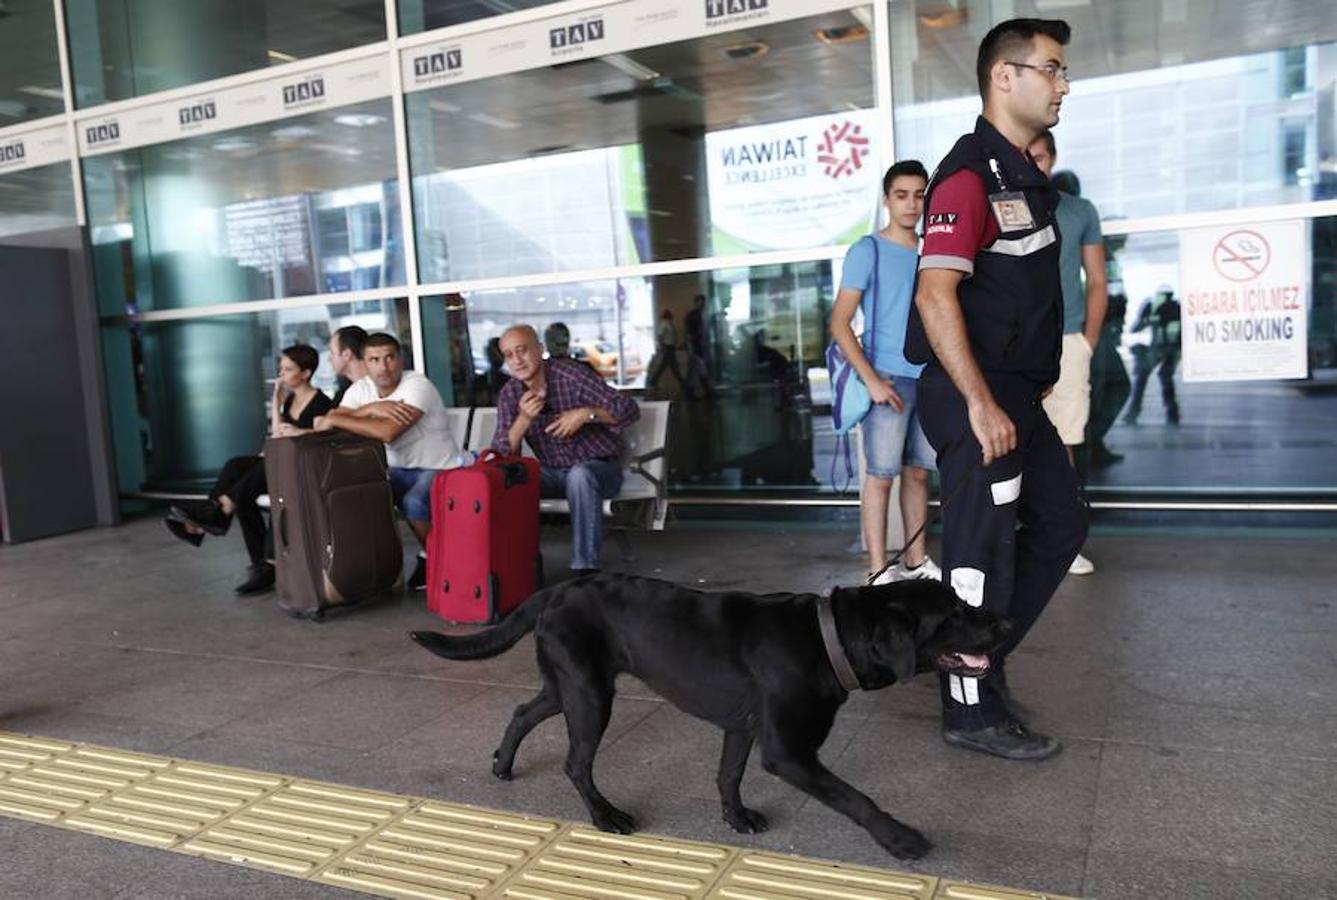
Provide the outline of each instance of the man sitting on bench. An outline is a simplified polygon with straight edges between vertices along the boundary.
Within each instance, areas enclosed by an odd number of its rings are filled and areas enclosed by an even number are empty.
[[[512,378],[501,390],[497,406],[497,429],[491,442],[494,449],[507,455],[519,455],[523,440],[529,443],[540,463],[542,496],[565,498],[569,504],[573,531],[571,567],[574,574],[586,574],[600,569],[602,534],[602,501],[616,496],[623,482],[621,429],[638,420],[640,410],[635,401],[610,387],[586,364],[566,357],[544,360],[538,334],[530,325],[514,325],[501,334],[500,348]]]
[[[394,498],[422,546],[414,573],[406,583],[410,590],[423,590],[426,584],[425,544],[431,527],[430,496],[432,482],[439,471],[457,464],[458,450],[449,430],[449,420],[442,398],[434,385],[421,373],[404,370],[399,340],[385,332],[369,335],[363,346],[363,360],[368,374],[347,389],[340,406],[314,422],[318,432],[335,428],[383,441],[386,445],[389,480]]]

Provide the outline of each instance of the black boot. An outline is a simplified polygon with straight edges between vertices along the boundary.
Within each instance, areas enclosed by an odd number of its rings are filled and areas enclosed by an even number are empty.
[[[275,583],[275,568],[267,562],[259,565],[253,565],[248,568],[248,579],[234,589],[238,596],[246,596],[266,591],[272,589]]]
[[[232,517],[225,513],[217,502],[213,500],[204,501],[183,501],[170,507],[169,517],[197,525],[212,535],[221,536],[227,534]]]
[[[169,517],[164,519],[164,523],[167,528],[175,537],[198,548],[202,543],[204,535],[201,533],[192,533],[185,528],[185,523],[177,519]]]

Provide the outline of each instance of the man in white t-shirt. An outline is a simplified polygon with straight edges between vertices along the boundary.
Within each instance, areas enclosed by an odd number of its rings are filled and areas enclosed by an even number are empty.
[[[449,431],[446,408],[436,387],[421,373],[404,370],[400,344],[391,334],[377,333],[368,336],[363,346],[363,362],[368,373],[348,388],[339,407],[314,422],[319,432],[336,428],[385,442],[390,484],[397,504],[424,548],[431,528],[430,497],[432,483],[438,471],[455,466],[459,451]],[[416,568],[407,585],[415,591],[426,587],[425,552],[420,552]]]

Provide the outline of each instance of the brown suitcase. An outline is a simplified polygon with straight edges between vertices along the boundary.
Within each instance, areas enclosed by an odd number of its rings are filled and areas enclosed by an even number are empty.
[[[402,586],[402,552],[389,483],[384,445],[379,441],[338,431],[267,440],[264,452],[270,500],[279,606],[293,615],[320,620],[329,608],[351,605]]]

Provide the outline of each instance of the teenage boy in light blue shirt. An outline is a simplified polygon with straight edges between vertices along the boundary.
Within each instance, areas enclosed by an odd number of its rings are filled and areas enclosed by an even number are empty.
[[[886,563],[887,518],[891,488],[897,476],[901,475],[900,510],[905,534],[916,533],[927,519],[930,471],[935,468],[936,453],[921,429],[916,412],[917,380],[923,367],[906,361],[904,347],[918,261],[918,225],[929,175],[917,160],[904,160],[888,169],[883,180],[883,201],[888,213],[888,225],[879,232],[852,245],[847,253],[831,321],[832,335],[868,390],[874,405],[862,422],[866,467],[860,505],[870,573],[881,571]],[[917,578],[941,579],[941,570],[928,555],[922,532],[906,551],[903,559],[880,575],[874,583]],[[875,330],[861,341],[852,328],[854,313],[861,308],[865,327],[872,323]],[[871,344],[873,360],[864,350]]]

